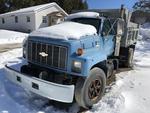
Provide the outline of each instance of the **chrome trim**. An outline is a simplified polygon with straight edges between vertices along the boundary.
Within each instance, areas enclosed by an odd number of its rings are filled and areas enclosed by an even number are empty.
[[[60,69],[60,48],[59,46],[58,58],[58,66]]]
[[[46,52],[48,55],[48,45],[46,43]],[[46,64],[47,66],[47,61],[48,57],[46,57]]]
[[[52,44],[52,61],[51,66],[53,66],[53,62],[54,54],[54,46]]]
[[[67,67],[68,50],[68,48],[64,46],[55,45],[53,44],[43,43],[35,41],[29,40],[29,44],[28,49],[31,44],[31,48],[29,49],[32,49],[28,51],[28,58],[29,62],[42,65],[49,66],[53,68],[56,68],[65,70],[67,69],[66,65]],[[43,57],[39,56],[38,57],[39,53],[40,52],[44,52],[49,55],[46,57],[44,57],[46,59],[43,59]],[[55,67],[54,64],[54,59],[55,61],[57,60],[56,64],[55,62]],[[63,55],[64,56],[62,60],[61,55]],[[33,42],[35,45],[35,47],[33,47]],[[51,61],[50,63],[48,60],[49,58]],[[59,56],[54,56],[56,54]],[[33,56],[36,57],[32,59]],[[44,51],[43,51],[43,47],[44,47]],[[30,54],[29,52],[31,52],[31,56]],[[53,53],[55,52],[59,52],[57,53]],[[31,57],[31,58],[29,57],[30,55]],[[35,54],[36,54],[36,55],[32,55]],[[58,59],[55,58],[57,57]],[[56,51],[55,50],[56,47]]]

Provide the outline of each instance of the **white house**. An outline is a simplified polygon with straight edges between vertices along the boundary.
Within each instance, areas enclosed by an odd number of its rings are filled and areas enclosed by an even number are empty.
[[[64,17],[68,15],[60,6],[55,3],[47,3],[49,4],[45,4],[31,7],[21,9],[16,11],[10,12],[3,14],[0,15],[0,29],[15,30],[15,31],[30,32],[35,30],[39,28],[50,26],[59,22],[63,20],[64,18]]]

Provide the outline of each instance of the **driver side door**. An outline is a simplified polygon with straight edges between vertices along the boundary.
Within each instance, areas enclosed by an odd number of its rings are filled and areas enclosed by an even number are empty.
[[[113,34],[115,34],[112,27],[110,20],[106,19],[105,19],[103,23],[103,25],[101,33],[103,41],[103,49],[105,52],[107,56],[109,56],[114,52],[114,48],[115,42],[114,37],[115,35]]]

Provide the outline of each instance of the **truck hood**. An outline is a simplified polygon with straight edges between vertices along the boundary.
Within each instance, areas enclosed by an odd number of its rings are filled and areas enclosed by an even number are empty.
[[[64,22],[56,25],[52,25],[54,26],[42,28],[32,32],[29,36],[30,38],[30,36],[43,37],[57,39],[67,40],[72,39],[76,40],[88,35],[93,35],[97,34],[97,31],[95,27],[91,25],[82,24],[74,22]]]

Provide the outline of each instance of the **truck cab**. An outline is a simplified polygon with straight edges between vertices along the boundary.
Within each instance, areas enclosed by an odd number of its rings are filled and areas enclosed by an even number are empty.
[[[75,98],[77,103],[82,107],[89,108],[100,100],[105,91],[106,81],[109,76],[113,75],[114,70],[116,70],[122,65],[128,67],[132,66],[132,60],[138,32],[138,27],[135,23],[129,24],[130,21],[129,16],[127,16],[126,10],[122,8],[122,10],[118,9],[110,15],[112,10],[100,10],[93,12],[80,12],[72,14],[67,17],[64,22],[50,27],[42,28],[31,33],[28,38],[24,41],[23,46],[23,55],[24,59],[20,63],[16,63],[15,65],[19,65],[20,69],[16,71],[14,64],[6,64],[6,69],[7,75],[9,79],[23,87],[27,88],[31,91],[48,98],[54,100],[62,102],[69,103],[73,102],[73,98]],[[128,33],[134,30],[134,34],[130,34]],[[100,15],[107,14],[104,16]]]
[[[110,20],[105,18],[106,17],[100,17],[99,13],[93,12],[80,12],[82,13],[73,14],[67,17],[69,18],[65,19],[68,21],[71,21],[79,23],[91,25],[95,27],[97,31],[97,35],[92,38],[94,39],[98,39],[94,42],[89,41],[91,42],[89,43],[94,43],[98,44],[96,45],[97,47],[101,45],[101,46],[103,50],[103,53],[105,50],[106,56],[112,55],[111,54],[113,53],[114,49],[114,42],[113,37],[114,39],[115,31],[114,26],[111,25]],[[109,28],[113,27],[112,28],[112,29]],[[89,38],[85,39],[88,40],[88,39]],[[80,16],[81,14],[81,18]],[[87,43],[86,41],[85,43]]]

